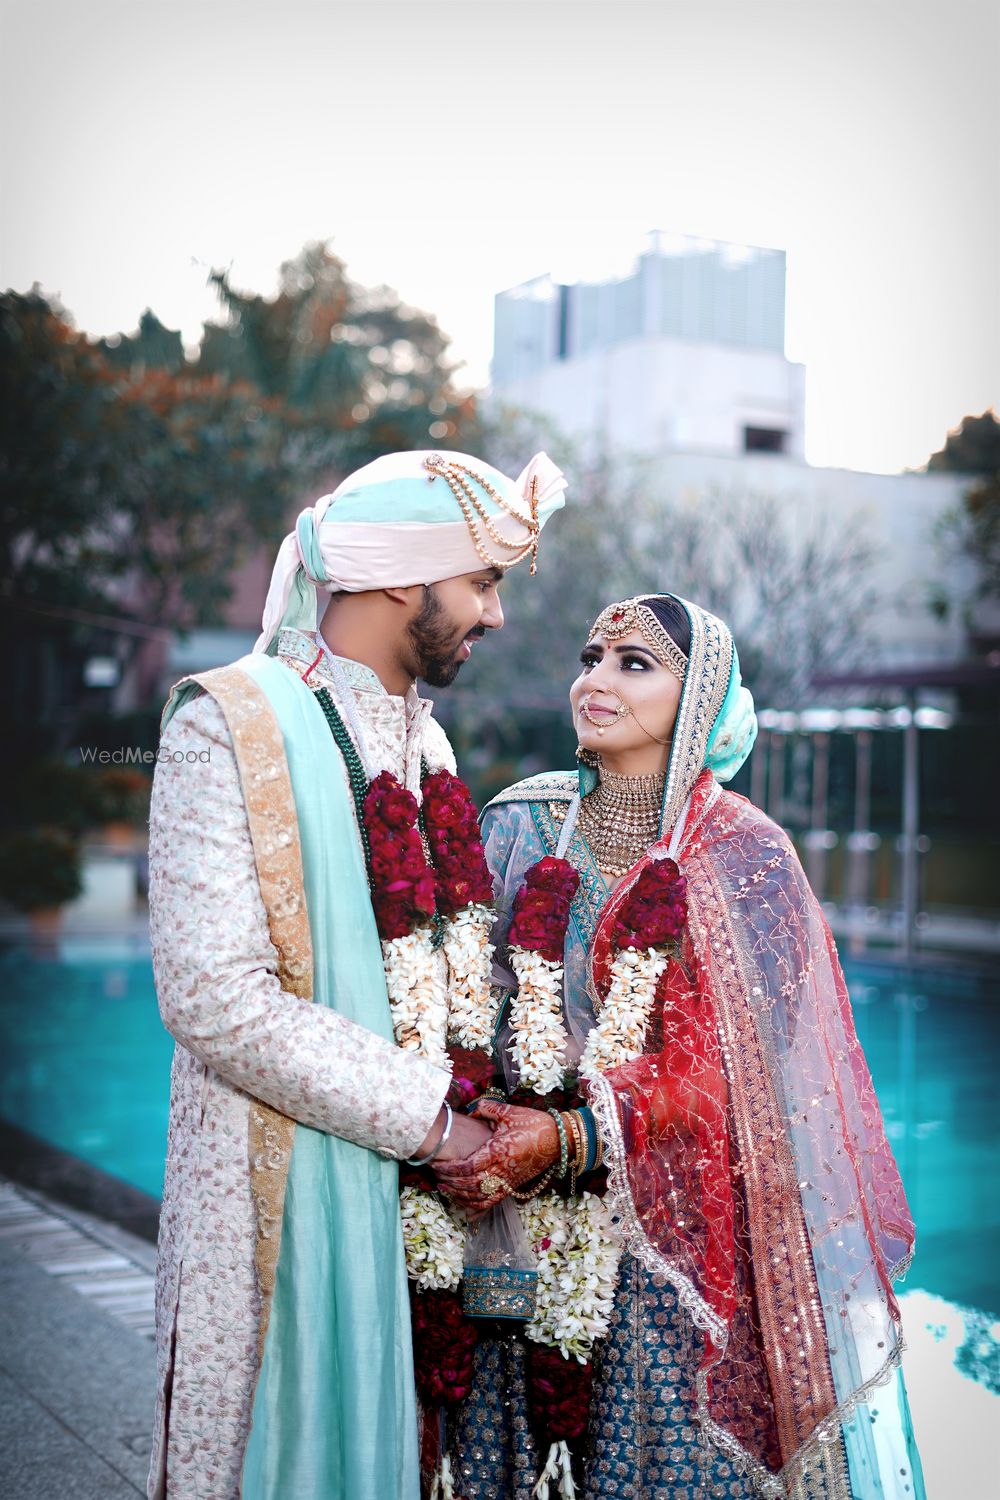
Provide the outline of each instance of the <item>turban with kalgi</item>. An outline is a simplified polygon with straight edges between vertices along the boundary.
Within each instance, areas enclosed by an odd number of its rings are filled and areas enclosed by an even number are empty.
[[[565,477],[543,452],[534,456],[515,481],[480,460],[461,453],[438,450],[417,450],[384,455],[348,476],[334,491],[301,512],[294,531],[281,543],[265,604],[262,633],[253,649],[274,653],[282,625],[310,631],[317,627],[318,593],[356,592],[433,583],[494,566],[505,570],[530,555],[533,572],[539,534],[550,514],[564,504]]]

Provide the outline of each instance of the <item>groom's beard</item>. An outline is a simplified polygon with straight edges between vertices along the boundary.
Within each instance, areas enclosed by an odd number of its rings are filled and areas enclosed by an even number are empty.
[[[481,638],[485,633],[485,627],[479,626],[465,633],[456,629],[454,622],[429,585],[425,589],[421,609],[407,627],[407,632],[414,656],[414,674],[432,687],[447,687],[454,681],[463,663],[456,655],[466,638]]]

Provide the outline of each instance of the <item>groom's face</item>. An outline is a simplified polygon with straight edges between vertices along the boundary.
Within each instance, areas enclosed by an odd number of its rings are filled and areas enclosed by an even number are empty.
[[[425,587],[421,606],[406,628],[413,674],[434,687],[446,687],[453,682],[464,662],[469,659],[475,643],[485,635],[486,630],[502,628],[504,618],[498,592],[503,575],[499,568],[485,568],[477,572],[451,578]]]

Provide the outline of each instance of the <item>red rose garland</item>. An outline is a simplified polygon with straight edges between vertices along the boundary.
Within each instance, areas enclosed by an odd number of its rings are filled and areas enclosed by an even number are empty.
[[[429,1407],[456,1404],[467,1398],[472,1388],[473,1362],[478,1335],[475,1325],[464,1316],[460,1293],[446,1290],[429,1290],[411,1293],[411,1306],[416,1386],[422,1402]]]
[[[533,1422],[548,1453],[539,1481],[539,1495],[558,1483],[561,1493],[573,1493],[571,1443],[577,1451],[588,1421],[592,1378],[590,1346],[606,1333],[617,1273],[618,1241],[599,1201],[587,1193],[559,1208],[558,1197],[539,1197],[525,1212],[540,1269],[539,1308],[528,1338],[539,1341],[530,1348],[528,1373]],[[589,1036],[582,1066],[602,1071],[644,1051],[650,1013],[660,997],[670,957],[677,952],[686,919],[685,882],[675,861],[650,860],[618,898],[595,969],[603,1008]],[[563,1076],[565,1030],[562,1013],[562,957],[577,872],[565,861],[547,858],[531,868],[515,900],[509,939],[522,993],[512,1004],[512,1027],[522,1084],[540,1094],[559,1086]],[[572,1315],[581,1296],[589,1300],[587,1340],[579,1341]],[[555,1263],[543,1271],[543,1263],[554,1255]]]
[[[508,941],[511,946],[538,953],[550,962],[561,963],[572,899],[579,885],[580,876],[567,860],[546,856],[528,870],[524,882],[515,899]]]
[[[406,936],[437,912],[442,916],[452,915],[470,904],[490,904],[494,893],[472,797],[464,783],[445,769],[428,775],[423,782],[423,819],[434,870],[428,864],[419,831],[420,809],[416,799],[390,772],[383,772],[372,781],[362,806],[369,845],[374,904],[380,935],[384,941]]]
[[[458,777],[443,769],[423,778],[422,823],[432,863],[428,862],[421,833],[421,811],[416,798],[386,771],[373,780],[361,808],[368,846],[373,908],[382,944],[387,987],[397,1041],[443,1066],[452,1066],[445,1045],[449,1032],[462,1046],[463,1078],[453,1080],[451,1095],[455,1105],[481,1091],[474,1080],[483,1070],[492,1039],[495,1005],[489,984],[493,888],[471,795]],[[463,1315],[460,1294],[463,1228],[423,1173],[404,1172],[401,1188],[403,1234],[410,1288],[415,1373],[420,1397],[428,1408],[454,1405],[470,1394],[477,1326]],[[424,1458],[447,1493],[451,1485],[448,1459],[434,1439],[437,1423],[424,1423]]]
[[[440,914],[451,914],[472,903],[489,904],[493,897],[493,886],[480,834],[475,806],[465,784],[446,770],[440,770],[426,778],[423,784],[423,802],[424,824],[435,867],[437,907]]]
[[[541,1445],[545,1447],[558,1442],[575,1443],[587,1433],[593,1373],[592,1360],[582,1364],[550,1345],[531,1343],[528,1347],[528,1387],[533,1421]]]
[[[428,929],[433,913],[450,917],[460,940],[462,918],[484,913],[493,893],[471,797],[458,778],[443,770],[424,780],[423,822],[434,870],[428,865],[419,831],[417,800],[386,772],[372,783],[364,808],[371,858],[373,903],[383,943],[409,938],[418,928]],[[561,1014],[562,962],[571,904],[580,876],[568,861],[546,856],[529,870],[514,905],[508,940],[520,990],[511,1012],[522,1085],[544,1094],[562,1082],[565,1035]],[[631,1056],[640,1051],[653,995],[660,990],[669,952],[675,951],[685,920],[685,882],[673,860],[651,861],[623,896],[603,955],[595,954],[595,970],[605,1002],[602,1025],[615,1018],[616,993],[625,977],[633,986],[626,998],[643,1000],[614,1039],[617,1049],[631,1045]],[[463,1314],[456,1291],[411,1289],[417,1377],[422,1399],[429,1405],[453,1405],[469,1395],[477,1329]],[[529,1384],[533,1414],[540,1438],[553,1444],[542,1480],[564,1471],[570,1485],[568,1444],[584,1436],[589,1410],[592,1364],[547,1342],[530,1345]],[[481,1013],[475,1026],[466,1018],[458,1034],[464,1044],[486,1045]]]
[[[364,819],[369,845],[372,882],[372,901],[381,940],[390,941],[410,935],[419,924],[430,920],[435,910],[435,878],[428,865],[418,830],[419,808],[415,797],[389,772],[382,772],[371,783],[363,805]]]
[[[602,1003],[596,1023],[588,1035],[581,1066],[584,1073],[613,1069],[639,1056],[644,1051],[650,1018],[671,956],[676,954],[686,918],[686,884],[674,859],[649,860],[631,884],[612,896],[611,921],[604,923],[593,945],[591,964],[595,990]]]
[[[675,861],[668,859],[652,860],[641,872],[629,891],[615,918],[612,936],[614,946],[619,949],[628,947],[641,949],[673,943],[680,937],[686,917],[686,883]]]
[[[512,1053],[522,1086],[544,1095],[562,1085],[566,1052],[566,1034],[562,1019],[563,955],[572,899],[579,885],[579,874],[567,860],[547,856],[532,866],[515,898],[508,938],[511,965],[518,980],[518,990],[511,1002]]]

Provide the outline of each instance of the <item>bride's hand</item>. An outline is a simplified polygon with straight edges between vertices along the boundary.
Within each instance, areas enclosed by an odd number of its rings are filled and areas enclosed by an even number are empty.
[[[493,1127],[491,1138],[473,1155],[461,1161],[435,1162],[435,1174],[439,1187],[459,1203],[475,1212],[483,1211],[507,1196],[511,1189],[533,1180],[559,1159],[560,1143],[555,1121],[546,1111],[521,1107],[487,1099],[479,1102],[474,1119],[490,1122]]]

